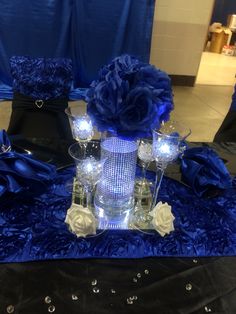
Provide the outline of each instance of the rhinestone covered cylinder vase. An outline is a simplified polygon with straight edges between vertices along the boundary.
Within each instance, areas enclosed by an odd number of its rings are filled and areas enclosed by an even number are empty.
[[[133,197],[137,156],[137,145],[136,141],[128,140],[113,136],[103,138],[101,145],[101,154],[105,161],[102,176],[100,182],[98,183],[95,198],[95,207],[100,210],[103,210],[109,219],[110,220],[115,222],[124,219],[129,212],[133,207]]]

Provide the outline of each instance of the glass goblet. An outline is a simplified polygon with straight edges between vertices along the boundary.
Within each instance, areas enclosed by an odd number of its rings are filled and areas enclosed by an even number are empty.
[[[84,188],[86,195],[86,205],[91,211],[92,207],[92,193],[95,186],[100,179],[102,172],[104,162],[101,158],[100,151],[100,143],[97,141],[90,141],[87,147],[86,151],[83,151],[79,143],[75,143],[70,146],[68,151],[70,156],[74,159],[76,166],[76,175],[78,180]]]
[[[82,105],[78,105],[70,107],[69,107],[65,109],[65,113],[67,114],[69,121],[73,138],[78,142],[81,147],[82,153],[85,155],[88,143],[92,138],[94,134],[92,123],[89,117],[84,112],[83,114],[83,109]],[[78,189],[82,190],[81,191],[81,199],[83,199],[83,188],[80,182],[77,182],[78,186]],[[67,189],[72,191],[73,187],[71,182],[70,181],[67,185]]]
[[[152,148],[152,140],[146,139],[141,139],[139,143],[138,151],[138,155],[142,169],[142,185],[144,186],[146,183],[146,175],[147,169],[151,161],[152,162],[154,160]]]
[[[65,109],[65,112],[68,116],[70,124],[73,137],[76,141],[78,141],[84,151],[86,151],[87,145],[87,144],[92,138],[94,134],[94,131],[93,126],[91,120],[89,116],[81,113],[81,108],[79,107],[69,107]]]
[[[183,141],[191,134],[191,130],[180,123],[176,121],[170,121],[165,124],[158,130],[153,130],[153,156],[156,162],[156,167],[157,169],[155,186],[154,191],[154,195],[152,205],[152,209],[156,204],[157,198],[160,187],[165,170],[168,164],[176,160],[183,152],[186,147]]]
[[[142,169],[142,176],[141,180],[137,180],[135,186],[136,194],[135,192],[135,197],[137,200],[134,208],[132,217],[131,222],[131,226],[138,228],[142,228],[146,226],[149,220],[148,214],[151,206],[151,202],[152,196],[151,192],[150,183],[146,179],[146,175],[147,169],[150,163],[154,160],[152,150],[152,140],[146,139],[141,139],[139,143],[138,150],[138,155]]]

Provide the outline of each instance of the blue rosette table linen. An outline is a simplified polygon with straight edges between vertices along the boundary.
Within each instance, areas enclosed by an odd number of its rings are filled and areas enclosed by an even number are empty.
[[[112,258],[137,258],[163,256],[182,257],[231,256],[236,255],[236,188],[235,184],[224,190],[218,196],[207,198],[197,196],[191,187],[184,185],[177,181],[167,177],[164,178],[160,191],[159,200],[170,203],[175,219],[174,223],[175,231],[164,237],[153,231],[149,235],[135,230],[107,230],[99,236],[90,238],[78,238],[70,232],[64,222],[67,210],[71,204],[71,195],[66,191],[65,183],[72,179],[75,173],[74,167],[70,167],[58,172],[52,184],[48,186],[46,191],[39,196],[29,197],[20,193],[17,198],[9,200],[4,206],[0,205],[0,254],[1,262],[19,262],[54,259]],[[154,173],[148,172],[149,178],[154,180]],[[234,145],[234,154],[236,149]]]

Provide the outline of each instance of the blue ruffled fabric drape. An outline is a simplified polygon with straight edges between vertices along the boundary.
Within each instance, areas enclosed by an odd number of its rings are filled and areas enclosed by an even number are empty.
[[[0,153],[0,197],[4,196],[3,195],[11,193],[16,194],[23,191],[27,193],[33,190],[37,192],[41,192],[47,185],[47,184],[53,180],[56,174],[56,170],[55,166],[36,160],[30,155],[26,154],[22,154],[12,151],[8,151]],[[10,142],[5,131],[0,131],[0,147],[9,147]]]
[[[201,196],[205,194],[210,193],[214,190],[225,189],[230,188],[232,184],[230,175],[224,163],[216,153],[211,149],[207,147],[193,147],[195,148],[190,148],[185,151],[181,163],[182,178],[184,182],[191,186],[196,195]]]
[[[35,58],[24,56],[13,56],[10,60],[10,64],[13,81],[13,91],[32,98],[38,100],[38,99],[43,100],[63,98],[67,99],[72,83],[72,60],[67,58]]]
[[[0,14],[0,33],[1,37],[0,48],[0,99],[12,99],[12,79],[10,73],[9,58],[16,55],[51,58],[57,57],[64,58],[71,58],[73,62],[73,74],[74,80],[69,99],[79,99],[84,97],[85,91],[92,80],[96,79],[98,70],[102,65],[106,64],[116,56],[126,53],[134,55],[147,63],[149,59],[155,0],[118,0],[114,1],[106,0],[72,0],[68,1],[54,0],[30,0],[11,0],[2,0]]]
[[[21,194],[16,198],[11,198],[4,205],[0,204],[0,262],[18,262],[53,259],[82,258],[137,258],[159,256],[180,256],[184,257],[203,256],[229,256],[236,255],[236,186],[227,189],[219,196],[212,198],[200,198],[188,187],[172,179],[164,177],[159,194],[159,200],[170,203],[175,219],[174,223],[175,231],[164,237],[153,231],[148,234],[132,230],[114,230],[106,231],[97,237],[85,238],[78,238],[70,232],[64,222],[67,210],[71,204],[71,196],[65,186],[72,178],[75,173],[75,168],[68,168],[59,172],[53,182],[48,188],[46,192],[36,197],[27,197]],[[148,172],[149,179],[154,180],[154,173]]]

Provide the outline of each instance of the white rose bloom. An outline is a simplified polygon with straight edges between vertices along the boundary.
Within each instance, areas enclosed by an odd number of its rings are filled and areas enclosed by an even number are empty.
[[[156,231],[162,236],[164,236],[172,231],[174,231],[174,226],[173,222],[175,218],[172,213],[171,210],[171,206],[167,203],[158,202],[154,209],[148,214],[153,217],[152,222],[153,225]]]
[[[84,208],[83,206],[79,205],[73,203],[71,207],[68,209],[65,221],[69,226],[69,229],[74,233],[75,233],[77,237],[86,237],[87,235],[91,235],[96,234],[96,229],[97,223],[96,219],[93,214],[88,208]]]

